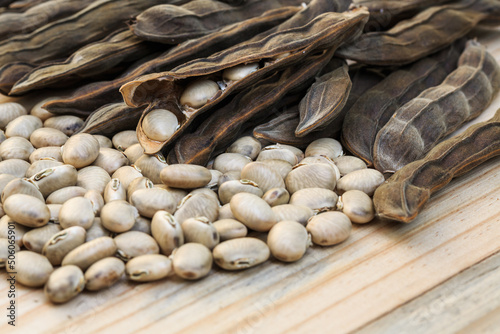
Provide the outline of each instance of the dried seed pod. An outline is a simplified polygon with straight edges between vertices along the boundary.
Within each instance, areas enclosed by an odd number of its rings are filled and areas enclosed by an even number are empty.
[[[57,146],[59,150],[59,154],[62,160],[61,150],[60,147],[64,145],[68,141],[69,137],[59,130],[52,128],[44,128],[46,127],[37,129],[32,133],[30,137],[30,141],[35,148],[41,148],[46,147]]]
[[[224,173],[231,171],[240,171],[248,164],[252,162],[251,158],[248,157],[239,153],[225,153],[218,155],[215,159],[213,163],[213,169],[217,170]]]
[[[212,252],[205,245],[197,243],[187,243],[174,250],[172,254],[172,263],[175,274],[185,279],[192,280],[199,279],[208,275],[211,269],[213,260],[212,257]]]
[[[8,216],[16,222],[28,227],[40,227],[46,225],[50,218],[50,212],[46,204],[38,198],[24,194],[15,194],[8,197],[3,204],[3,209]]]
[[[62,188],[53,192],[46,198],[45,202],[48,204],[62,204],[69,200],[70,199],[76,197],[83,197],[87,191],[86,189],[81,187],[75,186],[72,186],[68,187]]]
[[[22,137],[26,139],[29,139],[32,133],[37,129],[42,128],[42,121],[38,117],[31,115],[21,115],[7,124],[5,128],[5,133],[6,137],[12,137],[17,136]]]
[[[129,147],[135,144],[139,143],[137,137],[136,132],[132,130],[127,130],[116,133],[112,138],[112,142],[114,147],[119,150],[124,151]]]
[[[148,254],[139,256],[128,261],[125,267],[125,272],[128,279],[131,280],[141,282],[148,282],[162,279],[170,275],[173,271],[171,259],[164,255],[158,254]]]
[[[225,241],[216,246],[213,251],[213,257],[216,264],[220,267],[227,270],[236,270],[245,269],[256,266],[266,261],[270,255],[270,250],[266,243],[256,238],[245,237],[243,238],[238,238]]]
[[[330,190],[322,188],[305,188],[307,189],[302,189],[294,193],[291,197],[289,203],[290,204],[301,206],[305,206],[317,212],[327,211],[334,210],[336,206],[338,198],[337,194]]]
[[[238,153],[242,155],[246,156],[253,160],[256,159],[258,155],[261,150],[261,144],[258,140],[253,137],[249,136],[245,136],[240,138],[235,141],[227,148],[226,153]]]
[[[344,154],[343,151],[342,146],[340,142],[334,139],[330,138],[322,138],[314,141],[309,144],[306,149],[305,153],[306,157],[319,156],[323,156],[327,157],[332,160]]]
[[[45,243],[55,234],[62,230],[59,224],[50,223],[45,226],[33,229],[25,233],[22,238],[23,245],[29,250],[37,253],[41,253]]]
[[[188,243],[198,243],[203,245],[212,250],[219,242],[219,235],[217,231],[211,222],[206,217],[200,216],[199,217],[191,218],[185,220],[181,225],[182,230],[184,234],[185,242]]]
[[[265,231],[269,231],[273,225],[277,223],[276,217],[269,204],[259,197],[250,193],[239,193],[234,195],[230,202],[231,211],[232,211],[235,217],[249,228],[253,230],[262,232]]]
[[[14,239],[17,246],[22,247],[23,243],[22,239],[25,233],[27,233],[30,229],[23,225],[17,223],[11,218],[7,215],[4,215],[0,220],[0,238],[8,239],[9,235],[12,235],[13,232],[9,232],[14,230]]]
[[[8,102],[4,103],[0,103],[0,129],[5,130],[5,128],[9,122],[13,120],[22,115],[27,115],[27,111],[25,107],[20,104],[15,102]]]
[[[65,202],[60,210],[59,215],[59,222],[63,228],[67,228],[73,226],[80,226],[86,229],[91,227],[95,218],[94,209],[91,202],[87,198],[81,197],[75,197],[70,199]]]
[[[30,251],[20,251],[15,254],[16,255],[15,259],[16,263],[15,267],[7,266],[5,267],[8,273],[14,272],[16,276],[16,281],[28,287],[41,287],[46,283],[54,269],[46,257],[37,253]]]
[[[68,265],[56,269],[49,277],[44,289],[44,293],[51,302],[56,303],[64,303],[70,300],[80,293],[85,288],[85,280],[83,271],[79,267],[72,265]]]
[[[105,202],[106,203],[110,202],[114,200],[127,200],[127,191],[123,186],[118,178],[113,178],[106,186],[104,190],[103,198]]]
[[[341,193],[346,191],[355,189],[360,190],[366,193],[367,195],[372,196],[377,187],[381,185],[385,180],[384,175],[376,169],[367,168],[354,171],[343,176],[337,183],[337,190]]]
[[[161,181],[166,185],[170,187],[176,188],[187,189],[198,188],[206,186],[212,178],[210,171],[206,168],[202,166],[183,164],[177,164],[173,165],[167,166],[161,170],[160,175]]]
[[[130,184],[135,178],[142,177],[143,175],[140,169],[139,169],[135,166],[123,166],[119,168],[112,174],[111,178],[118,178],[125,188],[129,189],[128,188]]]
[[[66,142],[62,149],[62,154],[63,162],[67,164],[71,164],[77,168],[81,168],[92,164],[99,154],[99,142],[92,135],[84,133],[79,133],[69,138]]]
[[[109,287],[113,285],[120,280],[123,275],[125,271],[125,264],[120,259],[113,257],[108,257],[98,261],[93,264],[86,270],[85,275],[85,289],[92,291],[96,291],[104,289]]]
[[[243,167],[241,175],[241,179],[249,180],[254,181],[263,192],[267,192],[270,188],[285,188],[285,184],[282,177],[277,172],[267,165],[262,162],[253,162]]]
[[[155,213],[151,222],[151,232],[153,237],[158,243],[162,253],[166,255],[170,255],[174,249],[184,244],[184,237],[183,232],[181,226],[175,217],[171,214],[162,210],[160,210]]]
[[[32,176],[30,179],[39,189],[44,196],[46,197],[56,190],[66,187],[73,186],[77,185],[77,171],[75,167],[71,165],[63,164],[65,165],[58,166],[51,168],[46,169]]]
[[[84,188],[88,190],[96,190],[102,195],[106,186],[111,179],[109,173],[101,167],[97,166],[87,166],[79,170],[77,174],[77,185]]]
[[[126,262],[135,257],[147,254],[158,254],[160,249],[157,243],[154,238],[147,234],[142,232],[136,231],[127,231],[129,232],[122,233],[116,236],[114,239],[117,249],[116,256],[125,262]]]
[[[189,194],[181,200],[175,212],[174,217],[182,224],[184,220],[194,217],[203,216],[207,217],[211,221],[215,221],[218,217],[219,206],[219,202],[214,200],[214,198],[206,194],[201,193],[199,194]]]
[[[311,243],[311,237],[303,225],[295,221],[281,221],[272,227],[268,234],[267,243],[272,255],[277,259],[284,262],[294,262],[300,260],[304,255]]]
[[[254,194],[262,198],[263,193],[262,191],[255,182],[248,180],[233,180],[231,181],[227,181],[220,185],[218,192],[219,197],[222,204],[226,204],[230,202],[231,198],[236,194],[241,192],[245,192]]]
[[[219,209],[219,214],[218,218],[219,220],[226,219],[236,219],[232,212],[229,202],[228,204],[222,205]]]
[[[28,161],[30,155],[34,150],[33,145],[26,139],[22,137],[11,137],[3,141],[0,145],[0,157],[2,160],[15,159],[20,159]]]
[[[293,169],[286,177],[285,182],[287,190],[292,194],[300,189],[311,188],[323,188],[333,190],[335,189],[336,181],[336,176],[333,169],[329,166],[325,164],[306,164],[308,165],[297,164]]]
[[[272,209],[276,217],[278,222],[290,220],[298,222],[305,226],[308,220],[313,216],[315,212],[310,208],[306,206],[297,205],[289,204],[278,205],[273,207]]]
[[[132,193],[130,197],[130,203],[137,208],[139,214],[143,216],[151,219],[158,210],[164,210],[168,212],[173,214],[176,209],[176,203],[174,197],[167,191],[163,189],[159,188],[153,188],[149,189],[140,189]]]
[[[245,237],[247,236],[248,230],[246,226],[240,222],[234,219],[229,218],[225,219],[220,219],[214,222],[213,225],[219,235],[220,242],[227,240],[238,238]]]
[[[362,169],[366,169],[367,167],[366,163],[361,159],[357,157],[353,156],[349,156],[345,155],[346,156],[341,156],[334,159],[333,161],[337,167],[341,176],[344,176],[349,173],[358,170]]]
[[[63,163],[52,158],[43,158],[41,159],[33,162],[26,172],[25,177],[29,178],[45,169],[63,165]]]
[[[109,237],[100,237],[85,243],[77,247],[72,250],[64,257],[62,262],[62,266],[64,266],[72,264],[77,266],[81,269],[85,271],[89,266],[103,258],[115,255],[117,249],[113,239]]]
[[[29,160],[32,164],[37,161],[45,158],[52,159],[59,162],[62,162],[61,149],[59,146],[49,146],[45,147],[37,148],[35,151],[34,150],[30,156]]]
[[[20,247],[16,244],[11,244],[8,238],[0,238],[0,268],[5,268],[6,265],[8,260],[9,254],[10,253],[14,252],[14,254],[19,252],[20,251]]]
[[[9,159],[4,161],[0,161],[0,174],[6,174],[13,175],[13,176],[21,178],[25,176],[26,172],[30,166],[29,162],[19,159]]]
[[[290,196],[289,192],[284,188],[271,188],[261,197],[272,207],[279,205],[287,204],[289,202]]]
[[[176,115],[168,110],[162,109],[154,109],[144,117],[143,122],[143,128],[144,132],[150,139],[160,141],[165,141],[170,138],[177,128],[179,123]]]
[[[67,136],[71,136],[76,133],[82,128],[84,121],[80,118],[76,116],[70,115],[61,115],[59,116],[51,117],[44,122],[43,126],[47,128],[54,128],[61,131]]]
[[[48,258],[52,265],[60,265],[62,261],[67,254],[73,250],[86,242],[86,232],[84,228],[80,226],[72,226],[67,228],[52,235],[45,243],[42,248],[42,254]]]
[[[375,211],[372,199],[364,192],[359,190],[349,190],[342,194],[339,200],[338,206],[344,214],[346,214],[353,223],[367,223],[371,221],[375,216]]]
[[[140,169],[143,175],[149,178],[155,184],[159,183],[163,183],[161,179],[160,174],[163,169],[168,166],[164,157],[161,153],[159,153],[152,155],[144,154],[138,159],[136,161],[134,165]]]
[[[352,228],[352,224],[348,216],[341,212],[335,211],[321,213],[311,218],[308,222],[306,227],[312,238],[312,243],[323,246],[331,246],[345,241],[350,235]]]
[[[128,202],[120,200],[116,200],[107,203],[102,207],[100,215],[101,221],[103,226],[107,229],[113,232],[120,233],[128,231],[134,226],[135,220],[139,215],[138,210]]]
[[[137,143],[130,146],[122,152],[127,158],[129,160],[130,164],[135,164],[136,161],[144,154],[144,150],[140,144],[141,143]]]
[[[100,148],[99,153],[97,157],[92,164],[92,165],[101,167],[102,168],[111,175],[119,168],[129,164],[127,157],[121,152],[115,149],[111,148]]]
[[[1,202],[4,203],[7,198],[12,195],[17,194],[24,194],[32,196],[37,198],[41,201],[45,201],[43,196],[36,186],[27,179],[15,178],[6,184],[3,188],[1,192]]]

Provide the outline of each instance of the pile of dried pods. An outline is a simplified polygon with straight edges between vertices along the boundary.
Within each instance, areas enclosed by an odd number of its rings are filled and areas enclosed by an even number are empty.
[[[433,192],[487,159],[500,154],[500,111],[491,120],[473,126],[459,136],[443,141],[444,137],[484,111],[500,88],[500,68],[495,59],[469,34],[477,24],[500,24],[499,0],[418,1],[340,0],[247,0],[243,1],[187,0],[4,1],[0,3],[0,92],[11,95],[48,96],[29,111],[19,103],[0,104],[0,266],[17,273],[17,281],[32,288],[44,286],[48,298],[55,303],[66,302],[85,289],[96,291],[113,285],[124,275],[135,281],[155,281],[173,274],[191,280],[207,276],[214,261],[221,269],[232,270],[249,268],[265,261],[271,256],[286,263],[300,260],[310,245],[331,246],[348,239],[353,223],[367,223],[376,216],[402,222],[413,221]],[[58,93],[57,88],[72,89],[70,95]],[[340,141],[351,154],[345,156]]]

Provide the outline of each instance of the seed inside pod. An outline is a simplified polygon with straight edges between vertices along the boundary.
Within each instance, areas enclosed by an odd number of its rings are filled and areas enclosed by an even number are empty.
[[[153,109],[143,118],[142,123],[142,128],[147,137],[150,139],[158,141],[165,141],[171,137],[178,127],[179,123],[177,118],[175,114],[168,110],[164,109]]]
[[[224,70],[222,74],[224,80],[228,80],[236,81],[244,78],[250,74],[258,70],[259,68],[259,64],[257,63],[251,63],[247,64],[240,64],[230,68]]]
[[[216,82],[209,80],[198,80],[191,83],[186,87],[179,100],[181,105],[186,105],[193,108],[199,108],[203,106],[219,92],[219,87]]]

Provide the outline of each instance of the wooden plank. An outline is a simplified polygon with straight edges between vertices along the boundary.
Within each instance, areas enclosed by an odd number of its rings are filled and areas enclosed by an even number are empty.
[[[370,324],[355,332],[357,334],[382,333],[411,333],[415,334],[424,333],[493,333],[500,328],[500,280],[500,252],[466,270],[421,296]]]

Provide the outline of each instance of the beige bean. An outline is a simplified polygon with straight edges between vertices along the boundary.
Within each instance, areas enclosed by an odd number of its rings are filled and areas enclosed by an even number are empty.
[[[317,212],[327,211],[334,210],[336,207],[338,196],[336,193],[331,190],[322,188],[305,188],[307,189],[302,189],[296,192],[291,196],[289,204],[308,207]]]
[[[136,132],[135,130],[125,130],[115,134],[112,138],[112,142],[114,147],[120,151],[124,151],[129,147],[135,144],[139,143]]]
[[[69,186],[71,187],[67,187],[59,189],[53,192],[47,197],[46,202],[48,204],[62,204],[69,200],[70,199],[76,197],[80,197],[84,196],[87,191],[86,189],[81,187],[75,186]]]
[[[205,167],[196,165],[184,164],[176,164],[174,165],[166,166],[161,170],[160,175],[161,181],[166,185],[173,188],[190,189],[203,187],[207,185],[212,178],[210,171]]]
[[[84,133],[80,133],[70,137],[66,142],[62,148],[62,154],[63,162],[74,166],[77,168],[82,168],[91,164],[94,162],[99,154],[99,142],[90,134]]]
[[[212,254],[209,248],[202,244],[198,243],[186,243],[173,251],[172,260],[173,269],[176,275],[182,278],[190,280],[196,280],[204,277],[208,275],[212,267]]]
[[[35,252],[22,250],[16,253],[15,258],[15,264],[11,265],[9,264],[5,267],[8,273],[16,273],[16,281],[28,287],[41,287],[46,283],[54,269],[48,259],[44,256]]]
[[[185,220],[181,225],[184,234],[184,238],[186,243],[198,243],[212,249],[219,243],[219,235],[217,231],[211,222],[206,217],[201,216],[197,217],[191,218]]]
[[[335,164],[338,168],[341,176],[343,176],[351,172],[362,169],[366,169],[367,167],[366,163],[361,159],[357,157],[353,156],[344,155],[339,157],[338,157],[333,160]]]
[[[132,180],[129,185],[127,189],[127,195],[129,202],[131,197],[131,196],[136,190],[145,189],[150,189],[154,188],[154,184],[153,183],[149,178],[142,176],[143,177],[138,177]]]
[[[151,219],[158,210],[164,210],[170,213],[174,213],[176,209],[176,205],[175,200],[171,194],[167,191],[163,189],[157,188],[153,188],[149,189],[142,189],[135,191],[130,197],[130,203],[136,207],[140,215]]]
[[[231,210],[230,204],[228,203],[219,208],[219,213],[218,218],[219,220],[224,219],[235,219],[235,218]]]
[[[85,243],[86,239],[86,233],[85,229],[79,226],[72,226],[56,233],[51,236],[45,243],[42,248],[42,254],[47,257],[51,264],[56,265],[60,265],[65,256],[70,252],[81,245]]]
[[[239,193],[234,195],[230,202],[230,206],[233,213],[237,220],[241,222],[251,229],[260,232],[269,231],[273,225],[277,223],[276,217],[269,204],[259,197],[253,194],[247,193]]]
[[[152,155],[143,154],[139,159],[137,159],[134,165],[141,170],[143,175],[147,177],[155,184],[162,182],[160,175],[162,169],[168,166],[164,157],[160,152],[156,154]]]
[[[56,115],[52,113],[41,107],[43,105],[47,102],[55,98],[51,97],[51,98],[47,98],[40,101],[33,106],[30,111],[30,114],[36,116],[42,120],[42,122],[51,117],[55,116]]]
[[[187,86],[184,90],[180,97],[179,101],[181,105],[188,106],[192,108],[199,108],[206,104],[210,100],[220,91],[219,87],[217,83],[213,81],[205,79],[194,81]]]
[[[136,218],[139,216],[138,210],[128,202],[120,200],[117,200],[106,203],[101,210],[100,216],[103,226],[110,231],[120,233],[128,231],[132,228],[135,223]]]
[[[270,250],[266,243],[256,238],[244,237],[229,240],[222,242],[213,249],[213,257],[216,264],[220,267],[227,270],[236,270],[245,269],[256,266],[266,261],[270,255]]]
[[[242,170],[241,175],[241,179],[244,179],[254,181],[258,186],[264,193],[273,188],[285,188],[285,184],[283,179],[280,174],[267,165],[261,162],[253,162],[246,165]]]
[[[109,237],[101,237],[85,243],[75,248],[68,253],[63,259],[61,264],[64,266],[72,264],[77,266],[81,269],[85,271],[89,266],[101,259],[115,255],[117,249],[113,239]]]
[[[22,137],[10,137],[3,141],[0,145],[0,157],[2,160],[15,159],[19,159],[27,161],[29,160],[29,157],[34,150],[35,150],[32,144],[26,139]]]
[[[91,227],[87,230],[86,231],[86,237],[85,242],[88,242],[101,237],[112,237],[113,233],[105,228],[102,224],[101,221],[100,217],[96,217]]]
[[[279,174],[282,178],[283,179],[285,179],[289,172],[292,170],[293,166],[287,161],[275,159],[266,159],[268,160],[263,160],[259,162],[263,163]]]
[[[16,194],[23,194],[32,196],[42,201],[46,201],[43,196],[36,186],[27,179],[15,178],[6,184],[3,188],[1,192],[1,200],[3,204],[9,196]]]
[[[93,136],[98,140],[100,148],[113,148],[113,144],[110,138],[107,137],[103,135],[94,134]]]
[[[331,211],[329,212],[325,212],[311,218],[308,222],[306,227],[308,232],[311,234],[313,243],[323,246],[331,246],[345,241],[349,236],[352,229],[352,224],[349,218],[344,213],[337,211]]]
[[[27,114],[27,110],[21,104],[14,102],[8,102],[4,103],[0,103],[0,128],[4,130],[8,123],[20,116],[22,115],[26,115]]]
[[[294,262],[299,260],[303,257],[311,243],[311,238],[306,229],[303,225],[295,221],[282,221],[274,225],[269,232],[267,240],[267,245],[268,245],[272,255],[277,259],[284,262]]]
[[[91,202],[87,198],[81,197],[75,197],[66,201],[61,208],[59,214],[59,222],[61,227],[65,229],[72,226],[80,226],[85,229],[87,229],[91,227],[95,218],[94,209]]]
[[[77,183],[77,179],[78,175],[75,167],[71,165],[63,164],[65,165],[57,166],[52,168],[48,168],[32,176],[30,179],[39,189],[45,198],[53,192],[59,189],[71,186],[75,186]]]
[[[278,160],[283,160],[288,162],[293,165],[298,164],[298,159],[294,152],[286,148],[284,148],[280,145],[273,145],[263,148],[259,154],[256,160],[261,161],[273,159]]]
[[[314,141],[310,143],[307,147],[305,151],[305,157],[316,156],[325,156],[333,160],[334,159],[342,155],[343,155],[343,151],[342,146],[340,142],[334,139],[330,138],[322,138]]]
[[[151,230],[151,220],[152,219],[141,216],[137,217],[133,226],[131,230],[129,231],[137,231],[145,233],[149,235],[152,235]]]
[[[183,232],[181,226],[178,222],[173,215],[163,210],[159,210],[153,217],[151,223],[151,232],[153,237],[157,242],[160,248],[162,253],[166,255],[170,255],[174,249],[181,246],[184,242],[184,237]]]
[[[59,224],[50,223],[42,227],[36,228],[26,232],[23,236],[22,239],[24,247],[29,250],[38,253],[42,253],[42,250],[46,242],[55,234],[62,230]]]
[[[28,140],[33,132],[37,129],[42,127],[42,121],[38,117],[31,115],[21,115],[15,119],[10,122],[5,128],[5,133],[6,137],[13,137],[15,136],[22,137]]]
[[[290,196],[289,192],[284,188],[271,188],[261,197],[272,207],[279,205],[287,204],[289,202]]]
[[[219,234],[220,242],[227,240],[244,237],[247,235],[248,231],[246,226],[240,222],[234,219],[221,219],[214,222],[213,225]]]
[[[158,254],[148,254],[134,258],[127,262],[125,269],[126,276],[130,280],[141,282],[148,282],[162,279],[170,275],[173,271],[171,259],[164,255]]]
[[[256,159],[261,149],[261,144],[258,140],[253,137],[249,136],[241,137],[235,141],[227,148],[226,153],[237,153],[249,157],[251,160]]]
[[[135,164],[136,161],[144,154],[144,150],[140,143],[137,143],[130,146],[125,150],[123,151],[124,155],[129,159],[130,164]]]
[[[305,226],[310,218],[314,215],[314,210],[306,206],[295,205],[291,204],[282,204],[284,205],[279,205],[272,207],[272,209],[276,217],[278,222],[280,221],[291,220],[296,221],[300,223]]]
[[[17,223],[29,227],[40,227],[46,225],[50,218],[50,212],[46,204],[38,198],[29,195],[21,194],[15,194],[8,197],[3,204],[3,208],[6,214]]]
[[[0,192],[3,192],[3,190],[7,184],[13,180],[18,179],[22,179],[10,174],[0,174]]]
[[[59,130],[51,128],[41,128],[34,130],[30,137],[30,141],[34,147],[38,149],[46,147],[58,147],[61,152],[60,146],[61,147],[68,141],[69,137]],[[62,160],[62,154],[61,156],[61,162]]]
[[[96,190],[102,195],[107,184],[111,179],[110,175],[102,168],[98,166],[89,166],[82,168],[78,171],[77,176],[77,185],[84,188],[88,190]]]
[[[303,159],[300,163],[301,165],[316,164],[324,164],[330,167],[334,172],[336,181],[340,180],[341,174],[339,168],[336,166],[333,160],[325,156],[311,156]]]
[[[86,282],[85,287],[87,290],[94,291],[102,290],[111,286],[118,282],[123,275],[125,271],[125,265],[122,260],[114,257],[108,257],[98,261],[93,264],[86,270],[85,275],[85,280]]]
[[[251,74],[259,69],[259,64],[257,63],[249,63],[247,64],[240,64],[226,69],[222,72],[222,76],[224,80],[229,81],[235,81],[240,80]]]
[[[10,239],[4,238],[0,238],[0,268],[5,268],[7,264],[8,266],[9,256],[10,256],[12,260],[16,261],[15,260],[15,254],[20,251],[20,248],[14,240],[13,243]]]
[[[106,203],[110,202],[114,200],[126,200],[127,198],[127,192],[118,178],[114,178],[109,181],[104,190],[103,198],[105,202]]]
[[[149,139],[162,142],[168,140],[175,132],[179,125],[179,122],[176,115],[170,111],[165,109],[152,109],[149,113],[145,115],[142,121],[142,128],[145,134]]]
[[[221,175],[222,177],[223,173],[217,170],[211,169],[210,168],[211,178],[210,182],[205,186],[213,190],[216,190],[218,187],[218,181]]]
[[[242,192],[251,193],[256,195],[260,197],[263,195],[263,191],[258,187],[257,183],[249,180],[235,180],[231,181],[228,181],[224,183],[219,187],[218,192],[220,200],[222,204],[226,204],[230,202],[231,198],[236,194]]]
[[[336,181],[336,176],[332,168],[324,164],[306,164],[308,165],[297,164],[293,169],[286,177],[285,182],[287,190],[292,194],[301,189],[310,188],[323,188],[333,190],[335,189]]]
[[[45,169],[63,165],[63,163],[52,158],[44,158],[33,162],[26,172],[26,177],[29,178]]]
[[[29,228],[17,223],[11,218],[7,215],[4,215],[0,220],[0,238],[4,238],[8,239],[9,237],[12,238],[12,234],[14,235],[14,239],[16,243],[19,247],[23,247],[23,243],[22,239],[25,233],[26,233],[30,230]]]
[[[353,223],[367,223],[371,221],[375,216],[375,212],[372,199],[364,192],[359,190],[349,190],[342,194],[339,199],[338,208],[345,214],[346,214]]]
[[[143,176],[143,175],[140,170],[135,166],[123,166],[119,168],[113,173],[111,177],[114,178],[118,178],[125,188],[128,189],[129,186],[131,182],[135,179]]]
[[[50,212],[50,216],[49,223],[52,222],[59,224],[59,218],[58,218],[60,210],[62,206],[62,204],[47,204],[47,208],[48,207]]]
[[[92,165],[101,167],[102,168],[111,175],[119,168],[129,164],[128,160],[124,153],[115,149],[111,148],[100,148],[99,153],[97,157],[92,164]]]
[[[35,149],[32,153],[29,158],[30,163],[32,163],[32,164],[37,161],[45,158],[54,159],[55,161],[62,162],[61,148],[58,146],[45,146],[47,147],[42,147]]]
[[[30,166],[29,162],[19,159],[8,159],[10,160],[1,161],[0,164],[0,175],[3,174],[8,174],[13,175],[20,178],[25,177],[26,172]]]
[[[359,190],[365,192],[367,195],[372,196],[378,186],[384,183],[385,179],[382,173],[375,169],[363,169],[357,170],[347,174],[340,179],[337,184],[337,190],[341,193],[345,192],[349,190]]]
[[[158,254],[160,249],[157,243],[153,237],[145,233],[137,231],[127,231],[129,232],[122,233],[118,235],[114,238],[115,243],[117,247],[117,251],[116,256],[125,262],[126,262],[135,257],[147,254]]]
[[[231,171],[241,171],[245,165],[249,164],[253,160],[247,156],[237,153],[224,153],[217,156],[214,160],[213,165],[213,169],[217,170],[224,173]]]
[[[96,216],[100,215],[100,212],[105,203],[103,197],[99,191],[91,189],[92,190],[87,190],[83,197],[87,199],[91,202],[93,209],[93,211]]]
[[[70,300],[79,294],[85,288],[85,280],[83,271],[79,267],[72,265],[68,265],[56,269],[50,276],[44,288],[44,293],[51,302],[56,303],[64,303]]]
[[[219,205],[218,201],[215,201],[213,197],[202,193],[197,194],[188,194],[181,202],[178,206],[173,216],[182,224],[186,219],[194,217],[203,216],[207,217],[211,221],[215,221],[218,217]]]
[[[70,115],[60,115],[51,117],[44,121],[43,126],[47,128],[53,128],[59,130],[65,134],[65,135],[70,136],[74,134],[83,127],[84,121],[80,118],[76,116]]]
[[[217,184],[218,182],[218,187],[220,187],[225,183],[231,181],[236,181],[240,180],[241,176],[241,172],[237,170],[233,170],[235,171],[228,171],[220,175]]]

